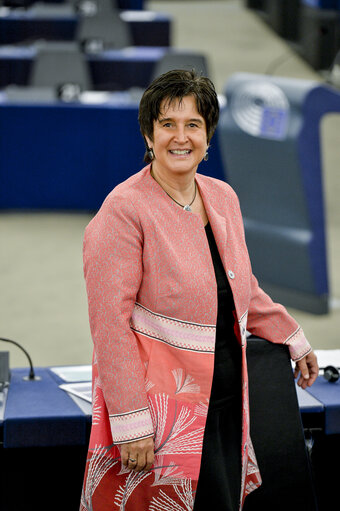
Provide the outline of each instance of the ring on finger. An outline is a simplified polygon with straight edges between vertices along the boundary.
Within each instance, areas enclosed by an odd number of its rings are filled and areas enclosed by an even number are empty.
[[[129,457],[128,460],[133,463],[134,463],[138,460]]]

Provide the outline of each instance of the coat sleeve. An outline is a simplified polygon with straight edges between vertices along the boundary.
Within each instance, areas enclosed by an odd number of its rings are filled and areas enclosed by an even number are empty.
[[[308,354],[312,349],[302,329],[282,305],[274,302],[260,287],[256,278],[252,272],[251,263],[248,255],[249,270],[250,274],[250,301],[248,309],[246,328],[250,333],[275,343],[280,343],[288,345],[291,358],[294,361],[298,361]],[[234,197],[236,201],[242,233],[243,242],[246,243],[242,216],[237,195],[235,193]]]
[[[139,353],[135,335],[130,328],[130,320],[142,278],[142,264],[143,236],[137,213],[128,198],[111,195],[106,200],[100,210],[85,230],[84,245],[84,273],[88,297],[89,318],[100,382],[109,416],[113,441],[118,444],[148,437],[154,434],[144,382],[145,372]]]
[[[312,349],[304,334],[303,330],[289,314],[283,306],[273,302],[269,296],[259,287],[257,280],[252,273],[251,280],[251,300],[248,312],[247,330],[253,334],[275,343],[282,343],[288,345],[291,358],[294,361],[298,361],[308,354]]]

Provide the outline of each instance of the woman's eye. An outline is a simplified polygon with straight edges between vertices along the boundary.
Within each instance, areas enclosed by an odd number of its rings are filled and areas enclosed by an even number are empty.
[[[164,127],[171,127],[172,126],[170,122],[166,122],[168,123],[164,123],[163,126]]]
[[[190,123],[189,126],[191,128],[196,128],[197,126],[198,125],[194,123]]]

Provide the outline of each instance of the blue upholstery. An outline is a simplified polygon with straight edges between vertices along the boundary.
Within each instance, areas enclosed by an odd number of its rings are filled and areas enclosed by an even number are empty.
[[[340,93],[330,88],[311,81],[288,79],[241,73],[232,76],[226,86],[227,109],[222,112],[219,127],[221,151],[228,182],[234,187],[239,196],[244,217],[246,236],[254,271],[264,289],[276,300],[315,313],[324,313],[328,311],[328,285],[324,206],[319,128],[321,118],[325,113],[340,111]]]

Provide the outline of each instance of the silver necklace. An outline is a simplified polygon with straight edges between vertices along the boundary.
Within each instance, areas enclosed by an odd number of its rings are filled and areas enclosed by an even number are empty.
[[[167,195],[177,204],[183,208],[183,210],[191,212],[189,211],[191,211],[191,207],[190,207],[193,203],[194,202],[196,197],[197,189],[196,181],[194,182],[195,186],[194,196],[192,200],[189,204],[183,205],[181,204],[172,197],[169,193],[164,190]]]

